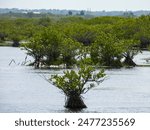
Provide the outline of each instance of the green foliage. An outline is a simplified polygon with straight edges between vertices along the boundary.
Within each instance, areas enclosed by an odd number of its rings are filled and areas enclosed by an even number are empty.
[[[84,45],[89,45],[93,42],[95,37],[96,37],[96,31],[94,27],[85,25],[86,24],[70,24],[67,26],[65,26],[66,28],[64,31],[66,35],[67,35],[71,38],[77,41],[78,42],[79,42]]]
[[[91,25],[113,25],[118,23],[123,20],[126,20],[122,17],[117,17],[111,16],[113,17],[109,16],[105,16],[103,17],[97,17],[87,20],[86,19],[86,24]]]
[[[47,63],[51,65],[52,64],[58,63],[57,62],[58,60],[60,55],[61,49],[62,39],[63,35],[56,29],[52,27],[50,27],[46,29],[42,32],[41,37],[42,38],[40,42],[42,43],[40,44],[43,44],[45,48],[45,55],[47,59]]]
[[[48,64],[55,64],[57,62],[60,55],[60,48],[62,40],[62,36],[55,28],[51,27],[47,28],[44,28],[39,32],[33,36],[30,40],[30,42],[23,45],[26,50],[28,51],[28,54],[32,56],[35,60],[36,63],[36,61],[41,62],[43,61],[43,57],[44,57],[46,58],[45,62]]]
[[[150,51],[150,46],[148,46],[148,50]]]
[[[104,70],[102,70],[97,73],[96,73],[94,68],[90,66],[81,65],[80,69],[78,71],[72,70],[68,71],[70,70],[65,71],[63,76],[59,75],[53,75],[50,80],[52,81],[54,85],[63,91],[66,96],[70,96],[70,95],[72,92],[73,91],[77,93],[78,95],[86,93],[88,91],[92,88],[99,84],[99,83],[103,81],[104,80],[100,78],[103,78],[105,75]],[[95,83],[97,84],[94,84]]]
[[[137,39],[140,40],[140,47],[145,49],[146,48],[150,45],[150,16],[141,16],[137,21],[137,25],[139,26],[139,30],[136,34]]]
[[[52,24],[52,20],[48,17],[42,17],[44,18],[40,18],[38,22],[39,25],[46,27],[50,26]]]
[[[129,19],[125,19],[116,24],[114,24],[113,29],[113,33],[115,33],[118,38],[121,39],[136,39],[136,37],[135,36],[139,29],[139,25],[136,23],[136,19],[132,18],[127,18]]]
[[[23,47],[28,51],[27,54],[31,56],[35,59],[35,63],[38,59],[38,62],[44,55],[45,47],[40,43],[39,43],[41,40],[41,36],[39,35],[35,35],[37,36],[33,36],[35,37],[31,39],[29,43],[26,43],[22,44],[22,48]]]
[[[73,23],[81,23],[85,20],[81,17],[79,16],[67,16],[65,17],[61,17],[57,22],[57,23],[61,24],[65,24],[68,23],[66,24]]]
[[[123,50],[121,42],[117,38],[115,35],[109,34],[101,33],[97,38],[93,44],[92,43],[91,52],[91,57],[94,63],[97,64],[103,65],[106,66],[111,66],[116,67],[121,66],[121,62],[120,61],[122,57],[122,54]]]
[[[61,51],[62,59],[62,63],[66,64],[67,68],[71,67],[72,65],[76,64],[76,58],[74,57],[78,56],[78,50],[80,46],[81,46],[79,42],[77,42],[70,38],[64,38],[62,42]]]
[[[129,40],[124,40],[122,41],[123,45],[123,53],[122,54],[125,59],[124,62],[125,65],[130,66],[136,66],[136,63],[134,63],[133,59],[135,55],[137,55],[140,51],[139,47],[138,46],[140,42],[138,40],[128,39]]]
[[[10,24],[9,21],[5,20],[0,20],[0,41],[5,41],[8,34],[8,25]]]
[[[125,65],[121,62],[123,57],[132,60],[134,56],[138,53],[140,48],[147,48],[150,44],[150,16],[132,17],[110,17],[110,16],[90,18],[88,19],[82,16],[58,16],[39,14],[35,17],[36,14],[32,14],[28,13],[26,17],[17,16],[12,18],[10,13],[10,18],[0,19],[0,42],[13,41],[15,46],[20,44],[23,42],[27,43],[24,46],[28,53],[35,58],[35,60],[42,62],[46,65],[55,64],[55,65],[64,64],[68,67],[81,63],[92,65],[96,64],[101,65],[105,65],[115,67]],[[34,18],[28,18],[32,16]]]

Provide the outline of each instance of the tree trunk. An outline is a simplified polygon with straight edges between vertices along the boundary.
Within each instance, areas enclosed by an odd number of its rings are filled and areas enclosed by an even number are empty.
[[[126,57],[125,61],[123,62],[127,65],[132,66],[136,66],[136,64],[130,57]]]
[[[67,99],[65,105],[66,108],[75,109],[79,109],[86,108],[86,105],[84,103],[84,101],[83,101],[81,96],[77,94],[74,94],[67,96]]]
[[[13,41],[13,42],[12,46],[15,47],[19,47],[20,43],[19,45],[19,41]]]
[[[40,65],[40,56],[35,56],[35,62],[34,63],[35,69],[39,69]]]

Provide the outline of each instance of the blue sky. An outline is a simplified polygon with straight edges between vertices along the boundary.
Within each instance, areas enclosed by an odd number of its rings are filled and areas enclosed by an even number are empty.
[[[98,11],[105,10],[109,11],[116,10],[124,10],[122,11],[129,10],[150,10],[150,0],[0,0],[0,8],[15,8],[32,9],[42,9],[40,8],[49,9],[68,9],[85,10],[90,9],[94,11]]]

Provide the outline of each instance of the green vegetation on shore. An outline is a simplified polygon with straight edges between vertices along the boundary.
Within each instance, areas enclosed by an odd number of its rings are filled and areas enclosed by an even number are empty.
[[[72,67],[81,63],[91,65],[115,67],[130,66],[134,66],[136,65],[133,61],[134,56],[139,53],[141,49],[149,48],[150,42],[150,16],[132,17],[112,16],[108,16],[91,18],[87,18],[83,16],[51,16],[44,16],[37,18],[32,17],[30,18],[20,17],[22,18],[6,18],[0,19],[0,37],[1,45],[10,45],[6,41],[12,41],[12,46],[18,47],[23,40],[26,43],[21,44],[30,56],[31,55],[35,60],[34,64],[37,69],[41,66],[57,65],[62,65],[62,64],[68,68]]]
[[[12,44],[3,42],[0,42],[0,46],[12,46]]]

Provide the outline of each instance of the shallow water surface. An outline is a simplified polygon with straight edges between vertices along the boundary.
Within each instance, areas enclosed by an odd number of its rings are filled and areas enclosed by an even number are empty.
[[[48,76],[53,73],[62,73],[62,70],[38,70],[28,66],[22,65],[24,61],[26,56],[25,52],[18,48],[6,47],[0,47],[0,113],[7,112],[48,112],[53,113],[68,112],[72,112],[64,108],[64,104],[65,98],[61,91],[54,86],[47,82],[44,78]],[[150,112],[150,67],[137,67],[133,68],[125,69],[127,68],[118,69],[114,69],[106,70],[107,78],[104,82],[97,87],[93,89],[83,96],[86,104],[89,107],[79,112],[82,112],[127,112]],[[150,63],[142,59],[145,58],[150,57],[150,52],[144,52],[136,56],[134,60],[137,64],[144,64],[146,65]],[[32,58],[28,56],[27,61],[32,60]],[[11,60],[14,59],[14,61]]]

